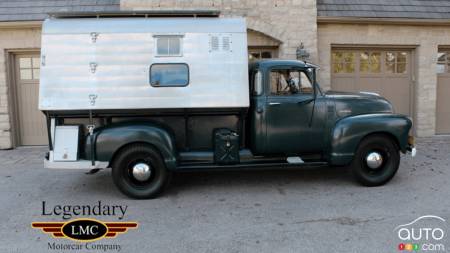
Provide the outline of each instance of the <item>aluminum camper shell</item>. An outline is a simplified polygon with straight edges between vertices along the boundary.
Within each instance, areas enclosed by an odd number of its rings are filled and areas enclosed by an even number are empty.
[[[236,108],[249,106],[247,40],[245,19],[241,18],[83,18],[62,19],[52,18],[44,21],[42,32],[41,67],[39,109],[45,111],[96,110],[117,109],[193,108]],[[166,87],[151,85],[152,69],[156,69],[160,64],[184,65],[181,75],[187,74],[187,81],[181,85],[173,85]],[[158,40],[165,42],[167,38],[176,38],[178,50],[165,54],[158,51]]]

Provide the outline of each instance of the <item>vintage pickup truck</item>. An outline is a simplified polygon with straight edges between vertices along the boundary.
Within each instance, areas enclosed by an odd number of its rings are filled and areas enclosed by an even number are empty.
[[[269,59],[248,64],[245,20],[236,18],[53,18],[45,21],[43,25],[40,96],[40,108],[47,117],[50,150],[45,159],[45,166],[49,168],[98,170],[111,167],[114,184],[125,194],[133,198],[154,198],[167,186],[171,173],[196,170],[213,170],[332,166],[349,167],[358,181],[367,186],[377,186],[388,182],[399,169],[400,153],[410,152],[415,155],[414,139],[411,135],[412,122],[408,117],[394,113],[392,105],[385,99],[374,93],[367,92],[353,93],[322,91],[316,79],[318,67],[302,61]]]

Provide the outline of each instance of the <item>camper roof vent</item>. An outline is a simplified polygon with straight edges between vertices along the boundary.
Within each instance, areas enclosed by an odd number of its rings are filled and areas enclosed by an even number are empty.
[[[72,12],[56,12],[48,13],[49,18],[106,18],[129,17],[142,17],[146,18],[157,17],[219,17],[220,13],[220,10],[206,9],[200,9],[196,10],[149,10],[119,11],[110,11],[106,12],[96,11]]]

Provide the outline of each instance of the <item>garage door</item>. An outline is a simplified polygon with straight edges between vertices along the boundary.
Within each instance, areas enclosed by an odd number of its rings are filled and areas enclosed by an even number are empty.
[[[438,54],[438,63],[437,67],[438,77],[437,91],[436,126],[436,134],[450,134],[450,78],[450,49],[448,50],[441,50]]]
[[[411,51],[407,50],[366,49],[333,49],[331,67],[332,67],[331,84],[333,90],[344,91],[368,91],[378,93],[389,100],[393,104],[395,112],[407,115],[412,115],[411,108],[411,85],[412,77]]]
[[[17,108],[16,112],[18,113],[17,117],[18,133],[19,141],[18,145],[43,145],[47,144],[47,134],[44,114],[38,110],[39,85],[40,63],[40,58],[38,54],[21,54],[15,56],[15,76]]]

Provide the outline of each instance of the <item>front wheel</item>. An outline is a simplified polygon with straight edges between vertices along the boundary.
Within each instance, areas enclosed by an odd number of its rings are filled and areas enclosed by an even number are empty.
[[[134,144],[120,151],[112,165],[112,173],[113,181],[120,191],[131,198],[142,199],[147,199],[156,197],[164,188],[168,184],[170,173],[166,168],[165,164],[159,152],[150,146],[141,144]]]
[[[391,138],[383,135],[374,135],[365,138],[361,142],[351,165],[352,172],[355,177],[362,185],[369,186],[379,186],[385,184],[393,178],[399,168],[400,158],[399,150]]]

